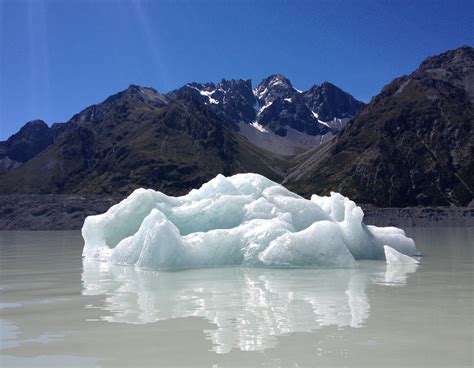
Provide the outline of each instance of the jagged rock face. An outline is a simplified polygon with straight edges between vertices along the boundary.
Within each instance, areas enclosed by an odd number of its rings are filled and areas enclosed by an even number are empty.
[[[209,107],[227,123],[234,128],[251,143],[270,152],[283,155],[293,155],[313,148],[337,134],[352,116],[356,114],[364,105],[333,85],[326,83],[320,89],[317,85],[307,92],[302,92],[294,88],[289,80],[281,74],[274,74],[265,79],[252,90],[251,80],[222,80],[219,84],[209,83],[190,83],[166,95],[170,100],[187,92]],[[324,116],[330,117],[331,121],[322,121],[307,103],[317,104],[313,101],[317,101],[318,110],[323,112]],[[325,105],[342,104],[341,106],[327,106]]]
[[[26,162],[53,143],[53,133],[44,121],[40,120],[34,120],[27,123],[21,128],[19,132],[13,135],[6,142],[0,142],[0,173],[5,172],[18,166],[22,163]]]
[[[319,119],[323,121],[328,122],[338,119],[349,119],[355,116],[365,105],[365,104],[355,99],[349,94],[329,82],[325,82],[319,85],[315,85],[307,91],[303,93],[306,104],[313,112],[317,114]]]
[[[179,89],[169,93],[168,97],[172,99],[185,93],[189,93],[204,104],[209,106],[221,117],[229,123],[235,126],[240,122],[250,123],[255,120],[256,114],[255,108],[256,100],[253,94],[250,80],[223,80],[217,84],[211,83],[189,83]]]
[[[362,203],[372,203],[378,206],[395,207],[423,205],[467,205],[473,201],[474,183],[474,136],[473,132],[474,114],[470,81],[474,72],[474,48],[464,47],[426,59],[411,75],[396,79],[384,88],[371,102],[335,139],[293,170],[286,180],[290,188],[304,194],[327,192],[331,190],[336,190]]]
[[[294,96],[299,93],[297,90],[295,90],[291,83],[287,78],[280,74],[276,74],[270,76],[262,81],[255,89],[255,94],[261,106],[264,106],[273,102],[278,99],[290,98]]]
[[[330,128],[326,125],[319,123],[305,103],[302,95],[296,94],[290,98],[276,98],[271,103],[267,103],[260,111],[258,118],[258,123],[268,128],[272,131],[281,136],[286,136],[288,127],[311,136],[323,135],[330,131]]]
[[[473,104],[474,102],[474,71],[472,67],[473,51],[473,47],[465,46],[458,49],[449,51],[440,55],[427,58],[420,66],[418,70],[413,74],[413,78],[419,75],[422,77],[424,73],[429,76],[432,80],[437,80],[445,82],[464,90]]]
[[[222,106],[226,117],[228,117],[232,122],[237,123],[242,121],[248,123],[256,120],[256,111],[255,107],[256,103],[256,99],[252,90],[251,80],[222,80],[217,86],[216,98],[220,101],[222,101]]]
[[[327,82],[320,85],[315,85],[307,91],[303,92],[296,90],[288,79],[281,75],[272,75],[260,83],[255,90],[255,94],[258,100],[260,108],[257,122],[264,126],[268,126],[273,131],[281,135],[286,135],[286,126],[309,135],[323,135],[329,132],[336,133],[366,105],[356,100],[349,94]]]
[[[189,93],[210,107],[225,120],[235,125],[241,123],[252,124],[257,123],[280,136],[286,136],[288,127],[300,132],[312,136],[323,135],[330,131],[335,134],[343,125],[340,120],[350,118],[356,114],[365,105],[336,87],[327,83],[321,85],[325,87],[314,86],[309,92],[301,92],[295,89],[287,78],[280,74],[274,74],[265,79],[252,90],[251,80],[223,80],[216,85],[212,83],[190,83],[167,95],[170,99],[184,93]],[[313,103],[317,98],[319,111],[329,111],[324,114],[336,123],[326,123],[314,113],[308,103]],[[344,104],[340,106],[325,106],[333,104]],[[324,97],[319,95],[324,92]]]
[[[281,136],[287,136],[287,128],[292,128],[298,131],[312,136],[319,135],[323,135],[330,130],[328,126],[320,123],[317,118],[311,111],[306,104],[302,93],[294,89],[290,81],[282,75],[272,75],[260,83],[255,90],[255,94],[258,100],[259,108],[257,118],[257,122],[263,126],[268,128],[272,131]]]

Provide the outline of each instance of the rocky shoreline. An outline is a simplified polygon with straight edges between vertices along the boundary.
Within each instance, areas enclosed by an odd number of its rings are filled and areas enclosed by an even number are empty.
[[[99,214],[104,212],[114,204],[119,202],[122,198],[117,196],[91,195],[93,194],[79,195],[33,194],[4,194],[0,196],[0,230],[74,230],[81,229],[85,218],[90,215]]]
[[[93,194],[78,195],[31,194],[5,194],[0,196],[0,230],[80,230],[86,216],[102,213],[114,204],[119,202],[123,197],[117,196],[91,195]],[[364,221],[367,224],[382,226],[413,227],[442,227],[447,226],[474,227],[474,207],[419,207],[397,208],[377,208],[370,206],[362,206],[365,214]]]

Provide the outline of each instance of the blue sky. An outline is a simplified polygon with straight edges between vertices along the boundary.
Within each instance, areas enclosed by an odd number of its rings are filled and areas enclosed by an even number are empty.
[[[453,0],[341,1],[336,0],[290,1],[230,1],[178,0],[172,1],[0,0],[0,139],[5,139],[19,129],[26,121],[39,118],[49,123],[64,121],[90,104],[97,103],[133,83],[153,87],[163,93],[191,81],[218,81],[222,78],[250,78],[254,85],[270,74],[281,73],[287,76],[297,88],[304,89],[327,80],[339,86],[363,101],[367,101],[396,76],[412,72],[425,57],[466,44],[474,45],[474,2]]]

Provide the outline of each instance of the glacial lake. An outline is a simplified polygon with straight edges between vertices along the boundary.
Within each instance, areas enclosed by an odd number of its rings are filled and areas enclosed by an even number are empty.
[[[387,266],[384,262],[364,261],[355,269],[284,270],[234,267],[167,272],[138,271],[129,267],[110,266],[99,262],[83,262],[81,255],[83,243],[79,232],[0,232],[0,367],[250,367],[254,366],[281,367],[468,367],[473,365],[474,263],[474,228],[406,228],[407,235],[413,237],[422,256],[419,266]]]

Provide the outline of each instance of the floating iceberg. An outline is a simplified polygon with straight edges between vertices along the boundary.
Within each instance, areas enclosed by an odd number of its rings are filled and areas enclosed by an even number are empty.
[[[385,259],[383,245],[388,245],[401,253],[408,255],[418,254],[413,240],[405,236],[404,231],[393,227],[380,228],[363,224],[363,210],[352,201],[335,192],[328,197],[313,196],[307,200],[262,176],[255,174],[238,174],[230,177],[218,176],[183,197],[172,197],[153,190],[138,189],[120,203],[113,206],[104,214],[87,217],[82,228],[82,233],[85,243],[83,254],[85,258],[102,260],[121,265],[132,265],[146,269],[176,269],[234,265],[289,268],[294,267],[353,267],[359,259]]]

